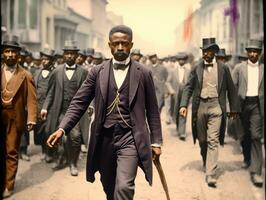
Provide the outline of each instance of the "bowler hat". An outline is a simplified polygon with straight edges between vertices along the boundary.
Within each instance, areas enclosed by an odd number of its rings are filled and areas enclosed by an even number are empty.
[[[54,56],[57,58],[62,57],[63,57],[63,51],[61,49],[60,51],[56,51]]]
[[[216,39],[214,38],[203,38],[202,43],[203,43],[202,47],[199,47],[203,50],[210,49],[210,48],[215,50],[215,52],[218,52],[219,51],[219,47],[216,43]]]
[[[247,60],[248,59],[247,55],[243,54],[239,54],[238,56],[238,60],[239,59]]]
[[[246,46],[246,50],[251,49],[255,49],[262,50],[262,48],[263,42],[260,40],[250,40],[247,47]]]
[[[157,57],[157,55],[158,54],[155,53],[151,54],[147,57],[150,57],[148,58]]]
[[[103,59],[103,54],[102,56],[101,52],[95,52],[93,56],[91,56],[95,59]]]
[[[84,48],[83,50],[79,50],[78,54],[79,53],[81,55],[86,57],[87,56],[87,52]]]
[[[66,40],[64,44],[64,48],[61,50],[66,51],[78,51],[81,50],[77,47],[76,42],[77,41],[71,40]]]
[[[29,51],[27,50],[25,46],[21,46],[20,53],[21,56],[28,56],[29,55]]]
[[[95,52],[94,48],[87,48],[87,56],[93,56],[94,52]]]
[[[140,49],[134,49],[131,51],[131,55],[138,55],[142,56],[141,52],[140,54]]]
[[[179,52],[176,56],[176,59],[181,60],[186,60],[188,57],[187,53],[183,52]]]
[[[55,50],[47,48],[44,49],[44,50],[40,52],[41,56],[44,55],[50,57],[54,57],[55,55]]]
[[[1,46],[2,49],[7,48],[14,48],[20,51],[21,49],[21,47],[18,42],[19,39],[18,36],[12,35],[7,34],[3,39],[3,42]]]

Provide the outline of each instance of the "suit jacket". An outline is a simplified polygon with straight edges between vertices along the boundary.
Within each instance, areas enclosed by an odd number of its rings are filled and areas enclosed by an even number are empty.
[[[130,74],[129,87],[129,106],[131,123],[133,127],[132,130],[133,135],[140,160],[140,166],[144,171],[146,179],[152,184],[152,160],[151,143],[162,143],[161,122],[155,91],[152,74],[150,70],[139,63],[132,60],[129,70]],[[102,133],[102,130],[106,115],[109,75],[109,71],[111,68],[111,60],[109,60],[91,69],[85,81],[73,99],[67,112],[59,127],[63,128],[67,133],[71,130],[79,120],[82,115],[86,110],[93,98],[95,99],[95,119],[92,125],[87,161],[87,180],[91,182],[95,180],[94,174],[98,169],[96,159],[98,155],[97,151],[96,151],[99,139]],[[149,126],[149,131],[147,125],[147,121]]]
[[[14,112],[14,118],[17,129],[18,132],[23,131],[25,127],[26,124],[30,122],[36,123],[37,117],[37,103],[36,90],[33,78],[31,74],[24,69],[19,65],[17,65],[17,68],[10,80],[9,84],[12,84],[12,90],[16,92],[13,94],[13,98],[12,103],[13,107],[12,112]],[[1,91],[2,91],[6,84],[6,79],[2,78],[1,82]],[[2,76],[3,77],[4,74],[3,67],[1,67],[1,72]],[[6,119],[1,119],[4,120]]]
[[[64,78],[65,68],[64,64],[57,66],[57,68],[53,70],[48,84],[48,93],[47,97],[43,106],[43,109],[49,110],[47,120],[46,133],[50,133],[54,132],[57,128],[59,124],[59,117],[62,111],[64,88]],[[86,70],[82,67],[78,65],[75,73],[77,73],[77,83],[78,89],[82,84],[83,82],[86,78],[88,71]],[[88,126],[87,119],[84,115],[80,123],[81,129],[82,134],[88,131]]]
[[[243,106],[244,101],[246,97],[247,90],[248,78],[252,78],[253,77],[248,77],[248,70],[247,61],[246,63],[242,63],[235,66],[235,68],[233,72],[233,80],[236,87],[239,98],[242,105]],[[259,68],[259,84],[258,93],[260,110],[263,117],[264,117],[264,64],[260,63]]]
[[[218,93],[218,98],[221,109],[223,113],[222,121],[220,129],[219,141],[222,146],[224,142],[225,127],[226,123],[226,92],[228,95],[228,99],[230,104],[230,108],[231,112],[240,112],[239,102],[237,96],[235,87],[229,70],[227,66],[220,62],[217,62],[217,67],[218,89],[217,87]],[[181,101],[180,107],[188,107],[189,100],[193,93],[192,106],[192,130],[194,142],[195,143],[199,133],[197,133],[196,122],[197,124],[197,112],[199,107],[201,90],[202,88],[203,77],[204,67],[204,61],[202,60],[195,64],[195,65],[192,69],[187,82],[184,88]]]

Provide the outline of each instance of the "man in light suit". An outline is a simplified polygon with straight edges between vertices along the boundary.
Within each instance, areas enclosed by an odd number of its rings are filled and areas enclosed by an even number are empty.
[[[18,158],[20,142],[23,131],[26,126],[28,131],[31,131],[36,123],[37,113],[37,109],[36,90],[33,78],[31,74],[18,64],[18,58],[21,48],[18,42],[17,43],[18,38],[13,36],[12,38],[7,35],[8,38],[5,38],[1,46],[1,48],[3,55],[3,63],[1,66],[1,103],[2,105],[0,115],[3,125],[3,129],[1,129],[1,133],[5,138],[5,164],[6,168],[5,173],[5,189],[3,194],[3,198],[9,197],[13,192],[15,184],[15,179],[18,167]]]
[[[245,132],[243,140],[241,142],[244,158],[244,162],[242,167],[250,169],[251,180],[255,186],[261,187],[263,183],[261,175],[262,171],[263,159],[262,152],[262,148],[261,139],[264,131],[264,64],[260,63],[259,60],[262,49],[262,41],[256,40],[251,40],[246,48],[247,51],[248,61],[244,63],[237,65],[233,73],[233,79],[237,89],[238,95],[240,99],[242,111],[241,114],[241,119]]]
[[[202,49],[203,59],[193,67],[189,76],[188,81],[184,88],[180,105],[180,114],[186,118],[189,100],[193,92],[192,107],[192,131],[194,140],[194,144],[198,138],[204,167],[206,167],[206,181],[209,187],[216,187],[217,177],[216,170],[217,172],[218,153],[219,141],[222,146],[224,144],[224,140],[226,113],[226,93],[228,94],[228,98],[230,105],[231,117],[236,117],[240,109],[235,87],[230,74],[228,67],[220,62],[216,62],[214,58],[215,54],[219,51],[219,47],[215,42],[215,38],[203,38],[203,45]]]
[[[181,52],[176,55],[176,58],[178,63],[177,67],[171,69],[168,76],[167,80],[166,85],[168,85],[169,91],[171,91],[171,95],[173,95],[174,107],[173,111],[174,112],[170,113],[172,118],[176,123],[176,129],[180,140],[185,140],[186,136],[186,128],[185,130],[186,124],[186,117],[179,115],[179,107],[183,91],[183,89],[188,79],[188,78],[190,71],[189,69],[185,67],[186,59],[187,61],[188,56],[185,52]]]
[[[93,183],[95,179],[94,175],[96,171],[100,172],[102,184],[108,200],[132,200],[134,196],[135,182],[137,171],[139,165],[144,171],[146,179],[151,185],[152,181],[152,154],[158,157],[161,153],[162,135],[161,128],[160,115],[156,98],[155,90],[151,71],[146,67],[130,59],[130,50],[133,46],[132,37],[132,30],[128,27],[123,25],[119,25],[112,28],[109,34],[109,45],[113,58],[91,69],[85,81],[73,99],[68,110],[57,131],[51,135],[47,142],[50,147],[55,146],[64,133],[67,134],[73,128],[87,108],[91,101],[95,98],[95,119],[92,125],[90,141],[87,160],[87,180]]]

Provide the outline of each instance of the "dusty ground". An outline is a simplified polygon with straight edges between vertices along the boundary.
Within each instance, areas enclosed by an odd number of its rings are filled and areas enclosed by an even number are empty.
[[[161,162],[166,176],[171,198],[171,200],[261,200],[265,199],[264,188],[259,189],[253,186],[250,181],[248,172],[240,168],[242,158],[238,144],[230,138],[226,138],[226,145],[220,148],[219,163],[217,188],[210,188],[206,185],[198,145],[193,145],[190,128],[190,119],[187,124],[188,136],[186,142],[180,141],[175,135],[175,124],[166,125],[164,119],[164,111],[162,117],[163,132],[164,140],[163,153],[161,157]],[[99,173],[95,182],[92,184],[85,181],[85,171],[86,155],[82,154],[79,163],[79,177],[70,177],[68,168],[55,172],[51,171],[51,165],[40,161],[40,148],[31,144],[29,151],[31,158],[30,162],[20,161],[16,184],[15,194],[8,200],[104,200],[105,198],[99,179]],[[165,195],[156,170],[154,167],[154,182],[151,188],[144,178],[143,172],[139,169],[136,181],[136,187],[135,200],[166,200]],[[262,174],[265,178],[265,169]]]

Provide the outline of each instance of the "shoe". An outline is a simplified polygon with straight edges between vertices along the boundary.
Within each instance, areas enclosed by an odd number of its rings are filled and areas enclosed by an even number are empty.
[[[77,167],[72,164],[70,166],[70,174],[73,176],[78,176],[78,171]]]
[[[54,164],[53,162],[52,169],[55,170],[59,170],[65,167],[64,166],[62,163],[55,162]]]
[[[51,156],[47,155],[45,155],[45,159],[46,163],[50,163],[54,160],[53,159]]]
[[[81,145],[81,152],[83,153],[87,153],[87,149],[85,145]]]
[[[251,175],[251,180],[253,184],[257,187],[262,187],[263,183],[263,179],[262,179],[261,175],[260,175],[253,173]]]
[[[241,164],[241,168],[246,169],[250,166],[250,162],[246,161],[245,161]]]
[[[6,188],[3,193],[2,196],[3,198],[7,198],[11,196],[13,194],[13,190],[9,190]]]
[[[26,154],[21,154],[21,156],[20,156],[22,160],[26,161],[30,161],[30,157]]]
[[[180,135],[179,138],[180,140],[185,141],[186,140],[186,136],[184,135]]]
[[[206,181],[209,187],[216,187],[216,185],[217,181],[215,177],[211,175],[207,175],[206,177]]]

